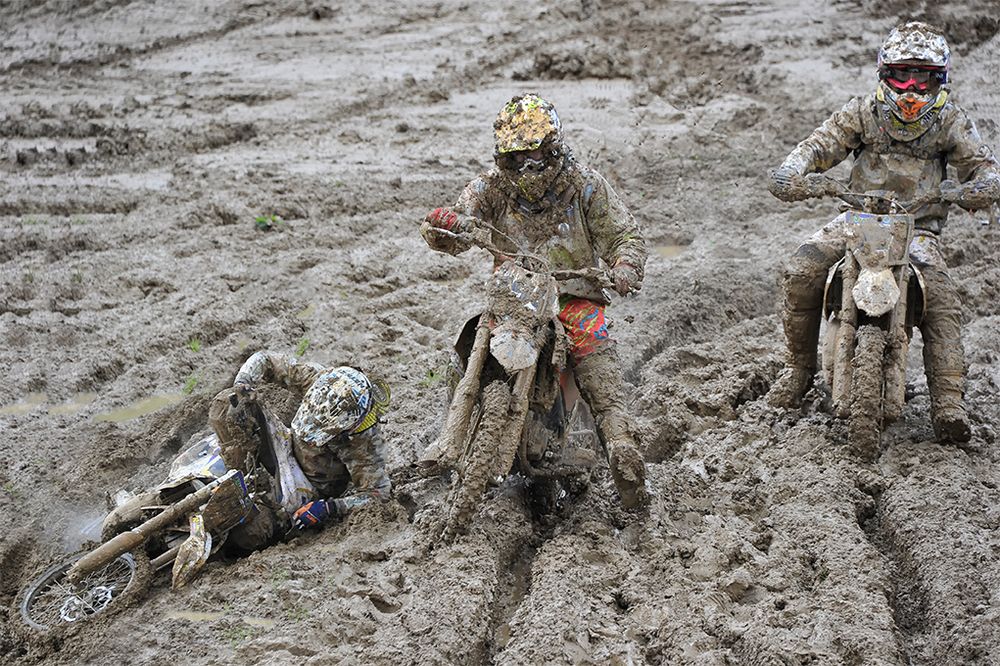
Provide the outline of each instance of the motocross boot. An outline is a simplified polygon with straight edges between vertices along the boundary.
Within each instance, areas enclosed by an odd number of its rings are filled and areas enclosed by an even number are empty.
[[[776,407],[791,408],[799,406],[805,393],[812,383],[817,365],[817,348],[821,316],[820,309],[792,310],[786,306],[783,318],[784,329],[788,348],[786,366],[769,391],[767,397],[768,404]]]
[[[608,450],[610,471],[624,507],[629,510],[641,509],[649,504],[649,496],[645,486],[645,468],[644,461],[627,426],[628,416],[626,408],[624,382],[616,348],[607,344],[600,350],[587,355],[577,361],[575,367],[576,380],[582,395],[589,406]]]
[[[960,342],[957,347],[950,345],[944,349],[937,349],[938,345],[925,342],[924,351],[924,360],[931,402],[931,417],[936,437],[941,442],[965,443],[971,439],[971,432],[965,407],[962,402],[964,383],[962,368],[962,352]]]
[[[260,442],[257,423],[254,412],[254,405],[235,388],[227,388],[216,395],[209,407],[209,423],[219,439],[221,456],[228,468],[239,470],[245,474],[251,474],[250,461],[256,461]]]

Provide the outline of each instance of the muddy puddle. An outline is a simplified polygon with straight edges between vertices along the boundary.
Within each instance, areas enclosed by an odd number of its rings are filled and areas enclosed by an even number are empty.
[[[92,419],[96,422],[124,422],[144,416],[181,402],[185,396],[179,393],[154,396],[142,399],[132,404],[119,409],[97,415]]]
[[[681,245],[670,244],[666,245],[659,245],[652,248],[654,253],[659,256],[670,259],[678,256],[688,249],[689,245]]]
[[[19,402],[0,408],[0,416],[15,416],[27,414],[45,405],[47,398],[46,393],[29,393]]]

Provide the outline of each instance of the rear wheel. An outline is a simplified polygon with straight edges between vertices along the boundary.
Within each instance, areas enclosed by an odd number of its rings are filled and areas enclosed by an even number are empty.
[[[143,552],[121,554],[108,564],[87,576],[75,587],[66,580],[66,574],[72,565],[87,553],[78,553],[47,568],[23,590],[19,607],[21,617],[28,626],[37,631],[47,631],[79,622],[98,614],[105,614],[123,609],[143,594],[148,587],[151,576],[149,560]]]
[[[879,454],[883,417],[884,370],[883,366],[886,337],[886,333],[874,325],[863,325],[857,329],[855,340],[855,349],[852,366],[851,405],[848,420],[848,432],[849,444],[853,452],[864,460],[869,461],[875,460]]]

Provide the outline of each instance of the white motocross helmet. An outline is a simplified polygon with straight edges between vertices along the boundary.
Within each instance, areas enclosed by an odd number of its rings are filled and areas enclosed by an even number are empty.
[[[329,369],[320,374],[306,393],[291,425],[294,436],[305,442],[321,447],[343,434],[357,431],[373,409],[375,398],[372,385],[364,374],[355,368],[343,366]]]
[[[878,97],[898,120],[906,124],[918,123],[941,105],[942,88],[948,81],[951,53],[946,37],[936,28],[923,22],[909,22],[892,29],[879,50],[878,59],[879,88]]]

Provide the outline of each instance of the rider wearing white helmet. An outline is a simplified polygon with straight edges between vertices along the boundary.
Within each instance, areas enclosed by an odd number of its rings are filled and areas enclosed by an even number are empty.
[[[878,83],[874,93],[853,99],[804,139],[770,175],[769,191],[785,201],[797,200],[810,195],[802,176],[832,168],[853,153],[854,159],[850,180],[850,191],[888,190],[911,201],[939,187],[944,202],[925,205],[915,210],[916,232],[910,250],[911,260],[920,268],[926,287],[926,308],[920,328],[924,343],[924,361],[931,398],[931,415],[936,435],[943,441],[967,441],[971,435],[963,402],[964,356],[961,341],[961,303],[938,246],[938,237],[946,223],[949,202],[967,209],[987,208],[1000,199],[1000,164],[971,121],[949,96],[950,49],[942,32],[925,23],[911,22],[892,29],[878,53]],[[784,276],[784,326],[789,352],[786,369],[769,394],[770,403],[788,408],[799,404],[815,373],[823,291],[827,271],[845,252],[842,215],[801,245],[787,264]],[[947,167],[955,168],[959,183],[945,180]]]

